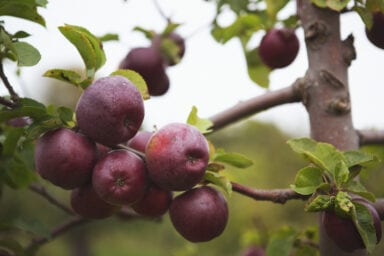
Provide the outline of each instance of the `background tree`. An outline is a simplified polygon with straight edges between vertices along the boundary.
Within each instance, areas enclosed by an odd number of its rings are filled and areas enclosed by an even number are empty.
[[[382,48],[384,3],[380,1],[297,1],[297,12],[285,18],[279,18],[279,13],[290,1],[215,1],[217,13],[212,23],[212,35],[217,42],[225,43],[234,37],[240,40],[250,78],[257,84],[265,88],[269,87],[269,75],[277,69],[285,67],[294,60],[300,46],[294,29],[303,28],[308,62],[307,73],[285,88],[272,91],[240,103],[206,119],[200,118],[195,107],[191,111],[185,124],[175,124],[156,129],[143,143],[144,151],[134,147],[127,141],[134,138],[142,124],[144,100],[164,95],[172,84],[166,73],[170,66],[179,65],[186,49],[185,39],[177,33],[179,25],[163,14],[168,24],[161,33],[137,26],[151,42],[149,47],[136,48],[135,56],[129,53],[123,58],[118,70],[101,79],[96,78],[97,71],[105,64],[107,57],[103,49],[103,42],[119,38],[115,35],[96,36],[86,28],[74,25],[61,25],[58,30],[76,48],[84,63],[84,70],[54,68],[45,72],[44,76],[64,81],[84,91],[75,110],[63,106],[45,105],[33,99],[21,97],[17,94],[3,69],[3,61],[14,60],[19,67],[36,65],[41,57],[37,49],[23,40],[29,34],[23,31],[9,32],[6,25],[1,27],[2,61],[0,76],[9,94],[0,98],[2,106],[0,117],[2,123],[1,154],[2,185],[17,189],[28,188],[73,217],[49,232],[38,230],[37,226],[4,223],[4,230],[25,229],[35,234],[27,244],[7,236],[0,242],[4,255],[31,255],[53,238],[93,219],[117,215],[124,219],[148,218],[144,212],[135,211],[134,204],[146,197],[145,192],[156,188],[154,196],[164,192],[164,200],[149,200],[151,209],[156,207],[152,203],[163,202],[170,211],[172,223],[181,235],[192,242],[210,241],[223,233],[227,222],[227,202],[223,195],[234,192],[254,199],[283,203],[293,199],[305,200],[305,211],[319,212],[318,246],[315,232],[304,232],[304,237],[291,229],[284,229],[269,238],[264,249],[267,255],[317,255],[365,255],[373,252],[381,237],[380,217],[383,213],[382,202],[359,181],[359,173],[377,159],[372,154],[358,150],[362,145],[382,143],[382,133],[356,130],[352,122],[350,97],[348,82],[348,69],[356,57],[353,34],[344,39],[340,35],[340,16],[349,12],[357,12],[367,27],[367,38],[377,47]],[[287,145],[311,163],[298,171],[290,189],[259,190],[232,181],[227,171],[232,167],[240,169],[252,166],[252,161],[240,153],[226,152],[207,140],[212,132],[261,111],[287,103],[302,102],[309,115],[311,138],[291,139]],[[38,11],[48,3],[44,1],[0,1],[0,15],[20,18],[45,26],[45,21]],[[54,196],[41,184],[47,182],[67,190],[76,188],[71,195],[71,208]],[[227,27],[220,26],[218,19],[227,6],[235,13],[236,20]],[[250,47],[249,43],[255,32],[266,31],[258,47]],[[81,179],[71,179],[67,172],[75,167],[85,174]],[[183,210],[188,211],[195,223],[191,228],[183,218]],[[201,211],[191,205],[210,205]],[[82,164],[88,159],[87,166],[78,165],[78,155]],[[54,155],[45,158],[45,150]],[[169,200],[170,191],[176,194]],[[54,153],[55,141],[59,148]],[[71,149],[70,144],[80,145]],[[58,172],[51,175],[50,169]]]

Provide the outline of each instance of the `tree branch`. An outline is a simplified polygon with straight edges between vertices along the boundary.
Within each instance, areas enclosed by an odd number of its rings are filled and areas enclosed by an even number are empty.
[[[358,130],[357,132],[359,140],[359,145],[362,146],[367,145],[384,144],[384,131],[382,130]]]
[[[58,226],[51,231],[50,237],[46,237],[36,238],[32,240],[32,241],[26,248],[27,255],[34,255],[35,252],[43,245],[51,241],[55,238],[65,233],[74,228],[84,224],[90,222],[90,220],[77,216],[73,218],[72,218]]]
[[[18,94],[15,92],[7,77],[4,72],[4,69],[3,64],[4,63],[0,62],[0,77],[8,91],[9,91],[9,93],[13,102],[16,103],[18,102],[19,98]]]
[[[287,103],[301,102],[301,79],[297,79],[291,86],[281,89],[274,91],[268,92],[260,96],[255,97],[239,103],[209,118],[213,123],[213,130],[216,130],[256,113],[267,109]]]
[[[308,196],[305,196],[297,193],[291,189],[273,189],[269,190],[259,189],[250,188],[240,184],[239,183],[231,182],[232,186],[232,190],[240,194],[247,196],[256,200],[267,201],[271,201],[275,203],[278,203],[283,204],[292,199],[299,199],[304,200],[308,198]]]
[[[29,188],[30,190],[40,195],[47,200],[52,204],[58,207],[58,208],[71,215],[74,215],[74,213],[71,209],[61,202],[46,190],[43,186],[35,184],[33,184],[29,186]]]
[[[12,101],[0,96],[0,104],[10,108],[14,108],[18,105],[16,104]]]

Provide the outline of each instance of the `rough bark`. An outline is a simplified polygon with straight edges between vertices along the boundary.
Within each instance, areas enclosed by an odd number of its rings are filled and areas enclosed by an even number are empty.
[[[340,17],[339,13],[327,9],[319,8],[311,4],[310,0],[303,0],[299,8],[300,18],[303,26],[309,66],[306,73],[304,85],[302,89],[303,101],[309,115],[311,137],[318,141],[330,143],[340,150],[351,150],[359,148],[358,135],[353,126],[351,114],[351,108],[348,85],[348,68],[355,56],[353,45],[353,37],[349,37],[343,41],[340,37]],[[347,253],[338,248],[328,237],[319,222],[320,241],[320,256],[358,256],[367,255],[365,250],[354,251],[353,253]],[[321,222],[321,213],[318,220]]]

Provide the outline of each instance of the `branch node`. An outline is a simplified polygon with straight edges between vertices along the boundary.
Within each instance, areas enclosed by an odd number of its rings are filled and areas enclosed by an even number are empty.
[[[356,59],[357,56],[356,51],[354,45],[354,37],[351,33],[342,43],[343,47],[343,59],[346,65],[349,66],[351,65],[352,61]]]
[[[334,114],[339,115],[345,114],[350,112],[351,108],[350,101],[346,98],[344,98],[340,97],[342,98],[337,98],[332,100],[329,102],[327,112]]]
[[[316,21],[311,24],[308,27],[305,31],[305,39],[307,43],[307,45],[313,48],[313,49],[317,49],[322,45],[324,44],[328,37],[326,25],[323,23]]]
[[[335,75],[328,71],[324,69],[323,68],[320,72],[320,77],[327,83],[333,87],[337,89],[341,88],[339,89],[345,88],[345,87],[344,83],[339,80]]]

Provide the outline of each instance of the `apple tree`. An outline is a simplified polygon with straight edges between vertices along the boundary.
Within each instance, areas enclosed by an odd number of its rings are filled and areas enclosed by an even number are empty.
[[[166,94],[172,82],[167,73],[169,67],[182,64],[188,41],[177,32],[181,25],[166,17],[167,25],[162,32],[137,26],[135,30],[143,33],[150,42],[148,47],[135,47],[123,55],[117,70],[112,70],[108,76],[97,77],[97,72],[105,63],[107,58],[102,45],[109,40],[120,40],[117,34],[97,36],[83,26],[64,24],[58,28],[67,44],[72,44],[81,56],[84,66],[82,71],[54,67],[45,72],[44,76],[66,82],[82,91],[75,110],[62,106],[46,105],[34,99],[18,96],[4,69],[4,62],[11,61],[20,68],[38,65],[41,57],[38,48],[23,40],[30,35],[27,31],[9,32],[6,21],[0,27],[0,78],[8,93],[0,97],[0,172],[0,186],[15,189],[26,189],[43,197],[51,204],[69,215],[70,219],[52,230],[47,237],[37,234],[28,241],[18,241],[7,235],[0,237],[0,255],[36,255],[41,246],[79,225],[117,215],[130,219],[145,217],[155,219],[168,213],[175,230],[190,243],[207,242],[221,235],[225,230],[230,212],[227,202],[231,193],[238,193],[252,200],[262,200],[282,204],[290,200],[305,200],[304,211],[316,212],[318,216],[318,236],[299,237],[297,233],[282,233],[270,240],[265,248],[252,248],[243,255],[367,255],[373,253],[382,236],[380,220],[384,218],[384,202],[366,189],[359,179],[360,172],[378,159],[373,154],[360,150],[361,145],[382,144],[384,134],[378,131],[358,130],[352,125],[348,70],[356,58],[353,34],[341,39],[340,30],[340,17],[346,13],[357,12],[366,28],[366,38],[376,47],[384,49],[384,0],[274,0],[224,0],[218,1],[208,0],[217,10],[211,25],[212,39],[223,44],[233,39],[240,40],[247,66],[248,76],[258,86],[268,89],[270,73],[289,65],[295,60],[300,47],[305,47],[309,65],[305,74],[283,89],[271,91],[233,106],[208,118],[201,118],[194,107],[184,123],[176,122],[149,131],[142,127],[145,112],[144,101]],[[287,142],[293,151],[308,161],[308,165],[299,170],[287,188],[266,190],[249,187],[230,180],[223,171],[229,166],[245,168],[253,164],[242,152],[227,152],[214,146],[205,136],[225,126],[260,112],[287,103],[301,103],[308,112],[311,138],[294,138]],[[33,22],[45,27],[45,20],[39,11],[49,3],[45,0],[0,0],[0,16],[12,16],[23,22]],[[70,193],[70,202],[63,202],[50,193],[50,188],[42,185],[41,180]],[[229,10],[237,17],[232,24],[223,27],[218,21],[224,10]],[[278,15],[292,1],[296,6],[296,10],[284,19]],[[257,47],[250,47],[249,42],[258,31],[264,33]],[[297,35],[299,27],[304,31],[305,45],[300,45]],[[11,230],[17,227],[10,225],[0,226],[1,230]]]

